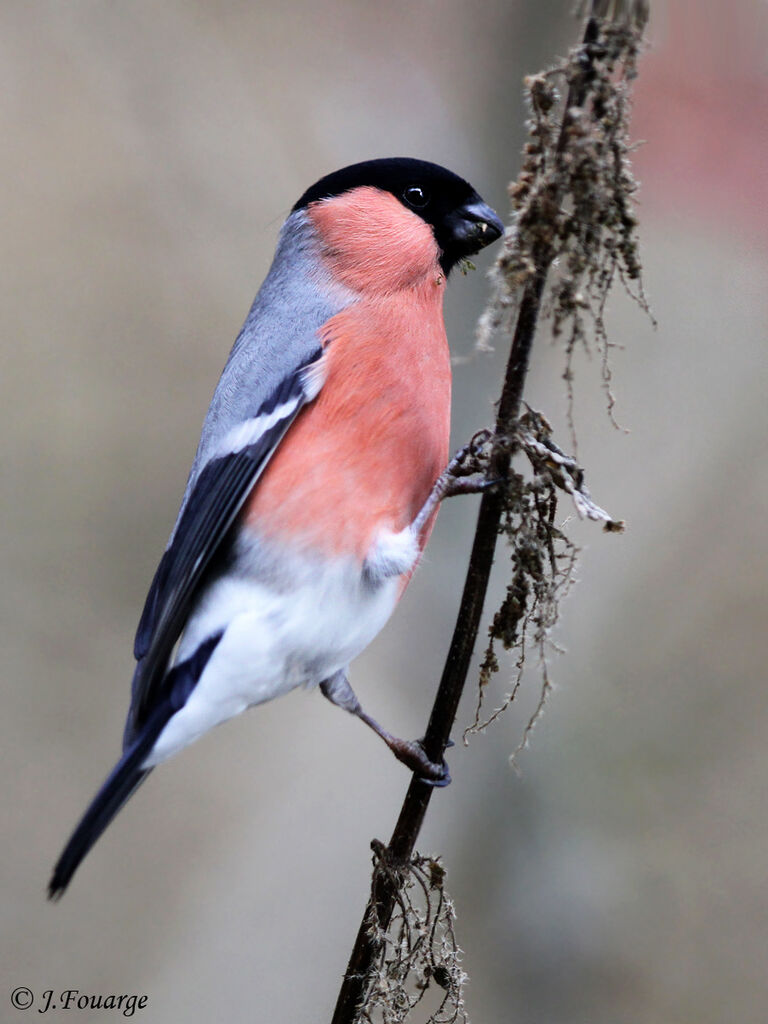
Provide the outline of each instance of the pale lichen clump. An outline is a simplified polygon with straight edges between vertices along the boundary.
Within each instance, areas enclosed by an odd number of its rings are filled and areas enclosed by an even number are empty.
[[[437,858],[414,855],[406,866],[391,862],[383,845],[376,841],[372,845],[374,852],[374,886],[378,878],[394,884],[397,894],[395,910],[386,928],[376,917],[375,909],[370,908],[367,923],[377,955],[366,997],[358,1020],[367,1024],[401,1024],[430,991],[437,994],[439,1004],[429,1017],[431,1024],[468,1024],[463,997],[466,975],[461,966],[461,952],[457,945],[454,931],[455,909],[444,887],[445,871]]]
[[[493,332],[509,324],[516,313],[524,287],[545,267],[553,265],[544,308],[551,317],[555,336],[565,336],[566,363],[563,376],[567,383],[569,419],[573,427],[573,357],[577,348],[598,347],[609,414],[614,417],[609,356],[611,346],[604,323],[606,301],[616,276],[647,313],[648,307],[642,288],[642,269],[634,207],[637,188],[630,161],[632,147],[629,140],[630,92],[642,43],[638,25],[644,23],[643,4],[623,4],[616,21],[603,23],[594,40],[573,48],[569,57],[550,69],[525,79],[526,100],[531,113],[521,172],[509,188],[513,221],[493,272],[495,295],[478,328],[478,347],[489,348]],[[579,103],[564,106],[563,93],[571,100],[575,81],[582,93]]]
[[[569,494],[578,516],[603,523],[606,532],[621,532],[625,524],[615,520],[592,500],[584,482],[584,472],[574,458],[563,452],[552,440],[550,425],[542,414],[526,406],[514,435],[506,441],[510,449],[525,456],[527,462],[519,471],[512,467],[504,484],[503,498],[504,504],[500,530],[508,543],[512,573],[503,602],[495,614],[489,628],[489,642],[481,664],[475,720],[464,732],[465,744],[469,735],[482,730],[506,710],[515,697],[521,684],[528,650],[538,651],[542,674],[542,685],[539,702],[512,757],[522,749],[543,708],[551,686],[547,665],[547,647],[552,644],[550,634],[559,617],[559,605],[572,583],[578,550],[556,521],[559,492]],[[499,642],[504,649],[517,651],[512,687],[500,706],[483,720],[481,716],[487,684],[500,667],[496,647]],[[500,442],[490,435],[481,436],[471,455],[480,464],[490,458],[490,450]]]

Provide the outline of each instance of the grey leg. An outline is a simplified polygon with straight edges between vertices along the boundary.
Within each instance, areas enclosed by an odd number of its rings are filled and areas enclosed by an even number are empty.
[[[419,533],[444,498],[463,494],[480,493],[500,483],[501,479],[488,479],[482,472],[477,472],[471,461],[473,452],[471,443],[459,450],[436,481],[426,501],[419,512],[413,524],[414,531]]]
[[[406,741],[393,736],[383,728],[363,710],[343,670],[342,670],[320,683],[320,689],[324,696],[334,704],[359,718],[375,732],[387,745],[395,756],[426,783],[438,787],[446,786],[451,781],[445,762],[438,764],[428,760],[421,741]]]

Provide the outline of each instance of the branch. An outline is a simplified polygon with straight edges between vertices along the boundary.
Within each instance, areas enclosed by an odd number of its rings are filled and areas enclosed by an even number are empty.
[[[531,351],[551,262],[561,251],[563,239],[557,228],[571,178],[566,174],[547,178],[530,221],[537,221],[524,246],[515,250],[519,266],[521,250],[525,256],[525,272],[514,281],[523,285],[491,446],[488,473],[490,478],[507,480],[514,455],[523,449],[535,466],[535,460],[551,464],[560,475],[556,485],[568,491],[589,518],[600,518],[618,528],[591,500],[583,488],[576,464],[555,447],[517,429]],[[352,1024],[359,1019],[381,943],[391,920],[434,788],[413,775],[388,847],[378,846],[370,900],[358,932],[333,1015],[332,1024]],[[447,747],[475,647],[497,541],[508,500],[504,488],[494,488],[483,493],[469,563],[455,628],[423,743],[428,759],[440,763]],[[553,150],[555,162],[571,159],[569,148],[580,131],[586,103],[597,62],[606,57],[605,34],[609,7],[613,7],[614,18],[624,13],[622,3],[592,0],[581,44],[569,64],[569,87],[562,120]],[[630,3],[626,23],[637,45],[647,13],[647,3]],[[546,110],[555,91],[544,85],[539,92],[541,111],[537,111],[536,81],[527,82],[535,116]],[[509,292],[515,273],[507,246],[498,261],[499,275],[505,275]],[[491,312],[492,326],[500,326],[507,303],[499,299]],[[516,189],[531,192],[534,174],[525,181],[525,168]],[[534,146],[543,143],[541,137],[526,150],[536,158]],[[515,228],[519,235],[524,228],[520,214]]]

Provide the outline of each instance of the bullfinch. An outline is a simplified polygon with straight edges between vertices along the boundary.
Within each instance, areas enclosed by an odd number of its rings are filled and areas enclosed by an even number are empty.
[[[357,163],[322,178],[300,197],[281,228],[274,259],[231,352],[211,402],[176,522],[149,590],[134,641],[136,664],[121,758],[93,800],[55,865],[48,895],[61,896],[86,853],[150,771],[220,722],[300,686],[314,688],[370,725],[408,766],[435,785],[447,781],[446,766],[430,763],[418,741],[397,740],[363,711],[347,680],[347,668],[384,626],[411,577],[451,480],[444,470],[448,459],[451,369],[443,318],[443,298],[448,274],[459,262],[500,237],[504,225],[466,180],[437,165],[407,157]]]

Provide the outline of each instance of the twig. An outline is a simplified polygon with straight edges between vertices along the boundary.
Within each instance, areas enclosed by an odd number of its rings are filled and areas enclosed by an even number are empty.
[[[574,474],[575,464],[554,447],[540,451],[535,440],[516,431],[531,351],[550,265],[557,252],[557,236],[543,229],[537,235],[531,250],[530,269],[525,276],[498,412],[488,475],[505,480],[514,454],[527,446],[529,455],[550,461],[561,475],[560,486],[569,491],[582,515],[613,521],[590,501]],[[496,489],[483,493],[458,616],[424,740],[425,750],[431,761],[440,762],[446,750],[474,650],[505,504],[504,492]],[[359,929],[332,1019],[332,1024],[355,1024],[369,987],[372,969],[381,947],[381,935],[388,927],[398,899],[399,874],[397,870],[375,871],[369,903]],[[606,0],[592,0],[575,71],[571,79],[555,151],[559,157],[566,152],[576,120],[581,114],[594,72],[603,17],[608,13]],[[409,865],[433,790],[414,774],[389,843],[381,855],[389,865]],[[547,205],[555,212],[563,202],[563,192],[554,187],[546,197]],[[646,5],[634,3],[634,17],[639,19],[638,11]]]

